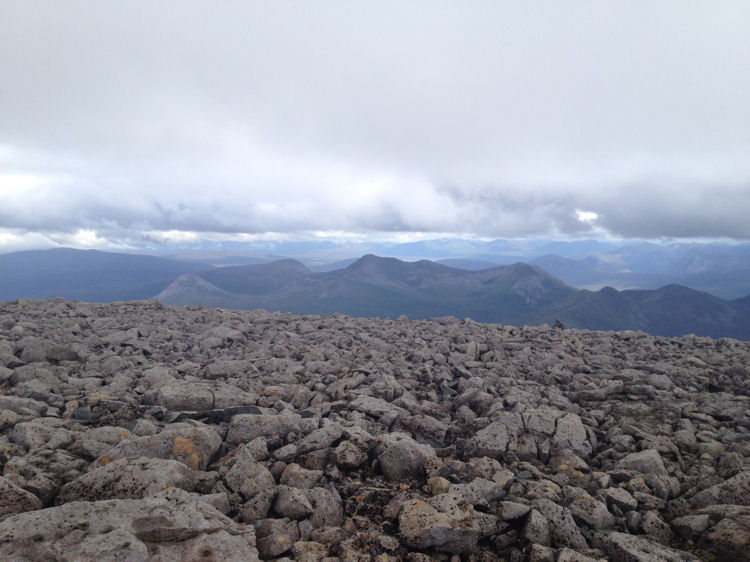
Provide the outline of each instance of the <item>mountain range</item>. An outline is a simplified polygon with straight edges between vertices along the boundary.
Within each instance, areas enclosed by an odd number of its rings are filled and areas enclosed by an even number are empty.
[[[201,263],[205,266],[249,265],[267,263],[285,258],[294,258],[317,272],[341,269],[351,265],[362,255],[371,254],[395,257],[407,261],[426,259],[461,269],[478,270],[521,262],[536,265],[574,287],[596,290],[609,286],[619,289],[655,289],[671,284],[679,284],[729,300],[750,294],[750,244],[724,243],[686,243],[616,242],[592,240],[559,241],[542,239],[524,240],[484,240],[447,238],[403,243],[367,243],[335,244],[329,241],[285,242],[265,242],[248,248],[238,243],[229,243],[223,248],[181,251],[166,256],[183,261]]]
[[[729,301],[679,285],[669,285],[656,290],[634,290],[618,291],[610,287],[595,291],[575,289],[537,266],[521,263],[474,271],[455,268],[425,260],[413,262],[367,255],[344,268],[328,272],[314,272],[295,260],[282,260],[268,264],[228,267],[179,277],[156,297],[167,305],[205,305],[225,308],[277,310],[305,314],[329,314],[337,312],[353,316],[396,317],[403,314],[411,318],[446,316],[469,317],[477,321],[519,325],[527,324],[554,323],[558,318],[566,326],[577,328],[615,330],[634,329],[660,335],[673,336],[689,333],[714,337],[732,337],[750,340],[750,296]]]
[[[341,313],[354,316],[426,318],[444,316],[469,317],[477,321],[519,325],[552,324],[558,319],[571,328],[616,330],[635,329],[658,335],[675,336],[691,333],[702,336],[750,339],[750,297],[724,299],[674,283],[652,290],[617,290],[609,286],[597,290],[577,289],[536,264],[517,263],[476,269],[454,267],[426,260],[412,262],[367,255],[331,270],[315,270],[296,260],[286,259],[248,265],[213,267],[199,261],[185,261],[149,256],[63,249],[0,255],[0,300],[62,296],[71,299],[103,302],[155,298],[169,305],[200,305],[240,309],[263,309],[308,314]]]

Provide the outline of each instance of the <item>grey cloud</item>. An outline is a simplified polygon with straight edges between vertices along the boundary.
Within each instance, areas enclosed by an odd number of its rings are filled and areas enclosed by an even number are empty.
[[[89,228],[107,237],[140,240],[144,231],[173,229],[204,232],[293,232],[317,230],[451,232],[487,236],[578,236],[605,233],[626,237],[750,237],[742,212],[750,207],[750,4],[739,0],[712,4],[678,1],[562,5],[553,1],[534,4],[399,2],[365,5],[330,1],[311,8],[288,2],[227,3],[209,10],[200,2],[56,3],[5,3],[0,21],[0,170],[40,178],[41,188],[5,192],[0,174],[0,227],[32,232],[70,232]],[[578,211],[598,213],[595,222],[579,221]]]

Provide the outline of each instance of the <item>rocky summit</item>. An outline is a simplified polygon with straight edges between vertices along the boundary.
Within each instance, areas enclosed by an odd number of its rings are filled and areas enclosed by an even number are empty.
[[[605,332],[482,324],[450,317],[416,321],[313,316],[194,307],[172,308],[156,302],[97,304],[56,300],[0,302],[0,560],[302,560],[643,561],[750,560],[750,343],[727,339],[653,337],[639,332]]]

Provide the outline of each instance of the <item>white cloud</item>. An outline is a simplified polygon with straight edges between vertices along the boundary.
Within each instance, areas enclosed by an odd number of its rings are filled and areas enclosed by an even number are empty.
[[[113,6],[85,0],[71,5],[20,3],[8,5],[0,22],[0,168],[0,226],[36,240],[123,245],[184,243],[192,236],[207,239],[347,233],[365,237],[449,233],[487,237],[604,235],[750,238],[742,210],[750,208],[750,4],[740,0],[711,4],[668,0],[565,5],[549,1],[534,5],[479,2],[458,5],[427,2],[360,4],[333,1],[309,10],[288,2],[226,4],[209,11],[198,1],[155,3],[137,0]]]

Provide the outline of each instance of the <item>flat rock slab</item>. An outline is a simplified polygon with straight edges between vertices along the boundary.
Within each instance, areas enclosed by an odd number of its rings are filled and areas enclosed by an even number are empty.
[[[56,507],[11,516],[0,523],[0,557],[7,560],[17,557],[25,557],[32,560],[48,560],[100,559],[143,560],[258,560],[253,527],[236,523],[197,497],[181,490],[172,489],[157,496],[138,500],[125,499],[94,502],[75,501]]]
[[[195,472],[179,461],[140,457],[133,459],[119,459],[85,474],[63,486],[56,499],[57,505],[73,501],[95,501],[109,499],[137,499],[150,496],[169,488],[179,488],[191,492],[195,487]]]

